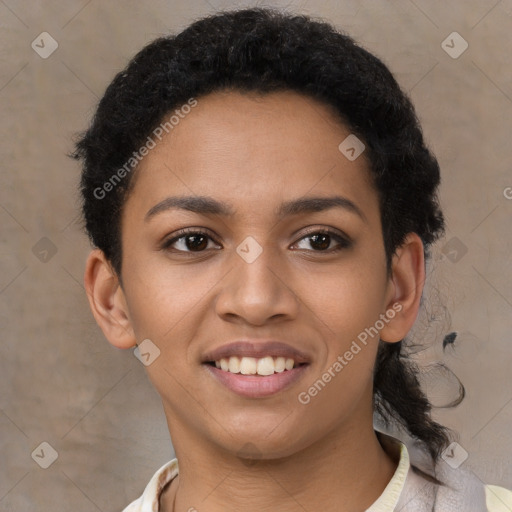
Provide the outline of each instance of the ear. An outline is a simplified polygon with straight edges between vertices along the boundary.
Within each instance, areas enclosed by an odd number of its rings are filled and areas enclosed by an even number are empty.
[[[404,242],[395,252],[392,259],[392,274],[389,280],[386,309],[389,320],[380,333],[381,340],[387,342],[397,342],[403,339],[411,329],[417,317],[425,278],[424,247],[420,237],[415,233],[409,233]]]
[[[117,275],[101,250],[95,249],[89,254],[86,264],[84,279],[84,284],[91,309],[96,321],[111,344],[119,348],[130,348],[136,346],[136,339],[132,327],[124,294]]]

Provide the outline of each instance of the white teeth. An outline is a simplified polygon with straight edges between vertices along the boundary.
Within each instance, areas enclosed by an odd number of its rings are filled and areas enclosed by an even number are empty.
[[[238,357],[234,356],[229,358],[228,363],[228,368],[229,372],[234,373],[240,373],[240,360]]]
[[[255,358],[247,357],[243,357],[241,358],[240,367],[240,373],[244,374],[245,375],[252,375],[256,374],[257,367],[257,363]]]
[[[275,360],[275,369],[274,367],[275,372],[281,373],[282,372],[285,370],[285,363],[286,361],[284,357],[277,357]]]
[[[258,360],[257,365],[257,371],[258,375],[271,375],[274,373],[275,369],[275,365],[274,360],[272,357],[268,356],[266,357]]]
[[[244,375],[256,375],[267,376],[276,373],[280,373],[286,370],[292,370],[295,365],[294,359],[290,358],[278,357],[274,358],[270,356],[257,359],[252,357],[241,357],[233,356],[228,358],[223,358],[218,361],[215,361],[215,366],[224,371],[228,371],[231,373],[240,373]]]

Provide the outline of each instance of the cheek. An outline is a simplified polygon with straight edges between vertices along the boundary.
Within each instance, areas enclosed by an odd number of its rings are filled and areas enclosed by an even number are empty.
[[[219,279],[215,277],[215,272],[202,272],[197,265],[173,265],[160,256],[154,255],[149,255],[142,260],[134,257],[126,267],[125,285],[128,305],[133,326],[136,333],[146,337],[153,337],[165,345],[171,340],[176,340],[175,334],[182,331],[190,322],[190,318],[202,310],[206,291],[212,287]]]
[[[355,338],[358,334],[374,324],[382,311],[386,287],[385,269],[380,262],[354,256],[341,265],[331,267],[328,272],[311,275],[303,282],[303,289],[307,291],[304,300],[336,338],[341,346],[336,347],[340,350],[343,345]]]
[[[343,418],[347,417],[360,403],[370,403],[362,399],[363,393],[371,396],[373,373],[379,338],[378,333],[374,327],[381,314],[385,287],[385,274],[379,271],[373,271],[360,258],[358,263],[354,263],[345,267],[338,273],[331,274],[329,279],[316,279],[317,284],[321,284],[309,298],[315,301],[311,308],[320,320],[319,325],[326,325],[324,340],[326,350],[307,387],[302,390],[302,402],[308,409],[308,418],[324,418],[326,422],[335,425]],[[377,264],[374,269],[379,268]]]

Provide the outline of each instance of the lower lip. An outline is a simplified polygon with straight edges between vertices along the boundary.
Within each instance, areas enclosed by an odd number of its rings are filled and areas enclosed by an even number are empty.
[[[205,365],[212,375],[230,390],[241,396],[252,398],[260,398],[273,395],[281,391],[290,386],[303,376],[306,370],[309,365],[304,364],[290,370],[287,370],[267,376],[247,375],[231,373],[217,368],[211,365]]]

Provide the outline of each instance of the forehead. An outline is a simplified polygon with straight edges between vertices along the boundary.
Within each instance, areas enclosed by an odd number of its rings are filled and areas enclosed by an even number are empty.
[[[224,91],[197,98],[197,105],[179,120],[141,162],[134,177],[136,195],[147,199],[146,206],[150,208],[167,194],[205,195],[214,196],[230,204],[249,201],[261,208],[270,201],[291,197],[303,196],[310,191],[316,195],[336,191],[349,196],[355,201],[375,200],[375,193],[369,171],[369,165],[364,152],[355,160],[351,161],[340,151],[339,146],[351,133],[349,127],[342,123],[330,107],[311,98],[291,91],[284,91],[264,94]]]

